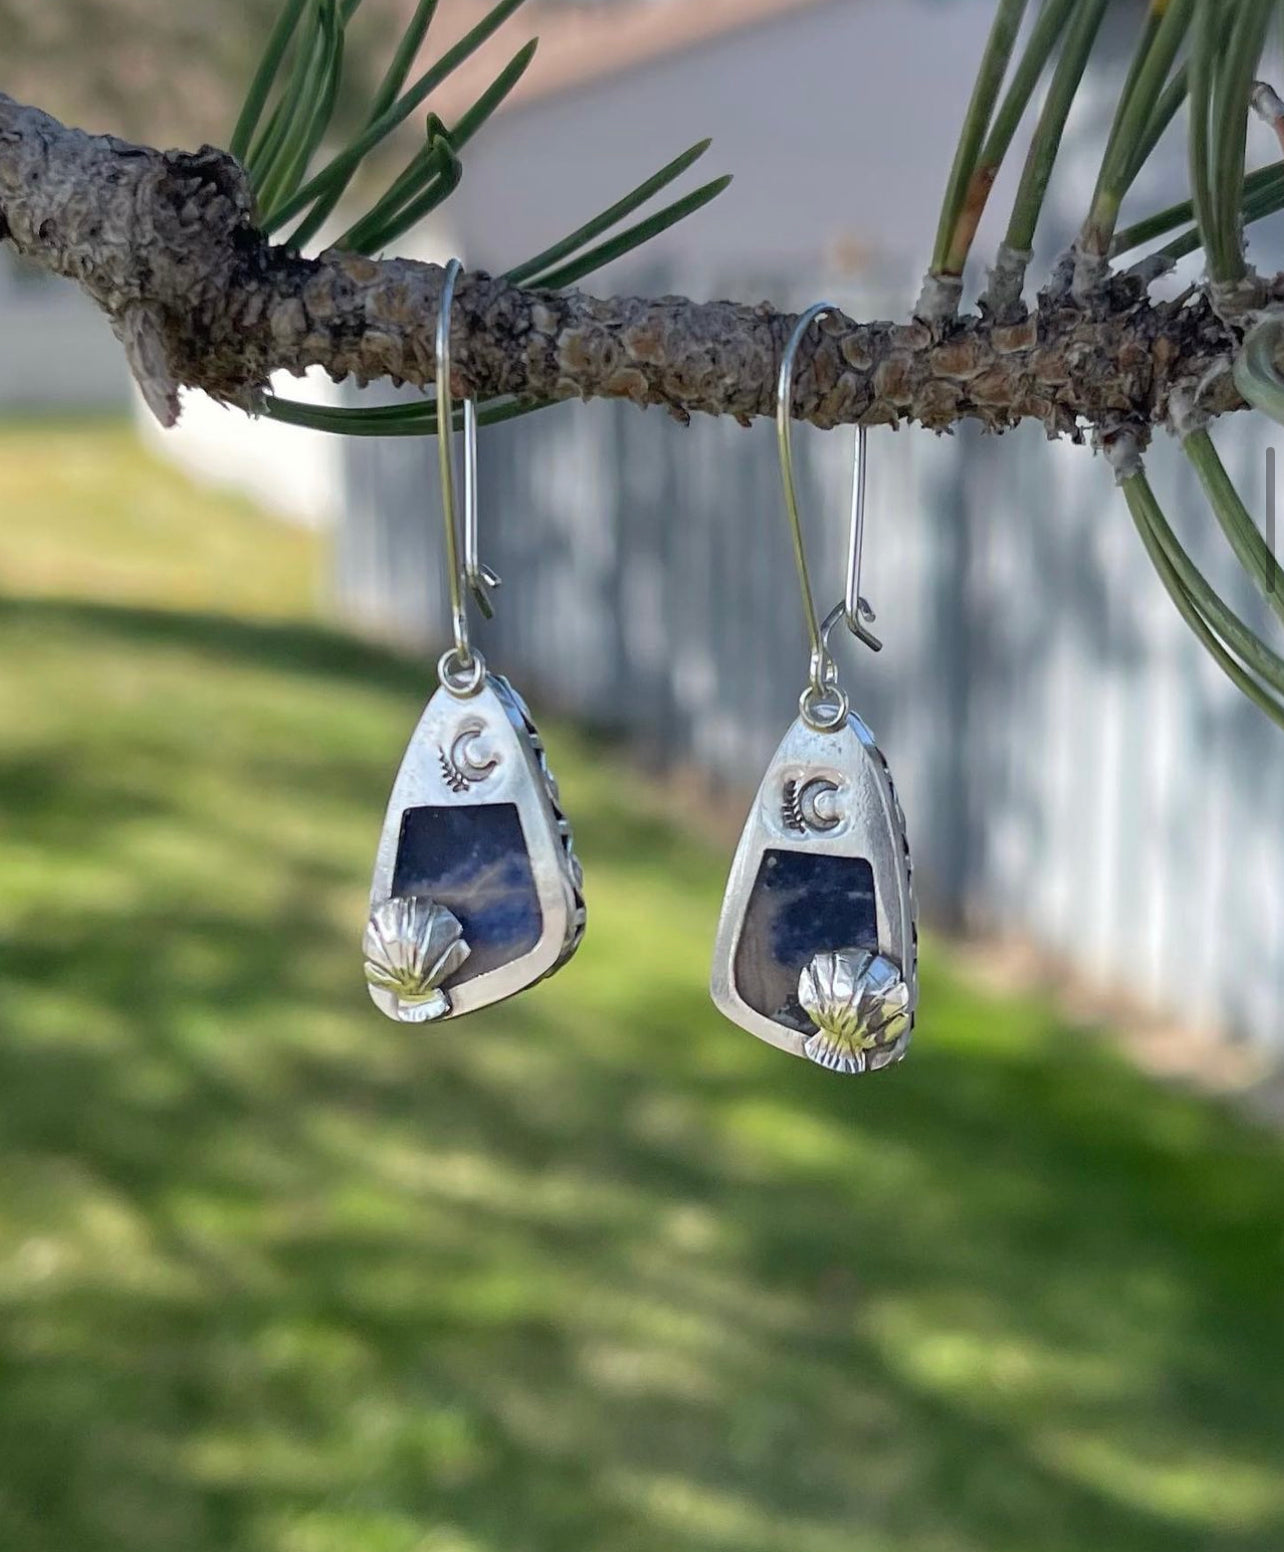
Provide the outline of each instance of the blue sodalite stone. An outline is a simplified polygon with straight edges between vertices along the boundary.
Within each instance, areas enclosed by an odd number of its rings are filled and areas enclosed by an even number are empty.
[[[460,922],[471,955],[447,984],[459,984],[508,964],[534,949],[543,933],[543,918],[517,806],[509,803],[462,806],[422,806],[404,811],[391,889],[392,895],[427,895],[450,910]]]
[[[874,872],[868,859],[816,854],[800,850],[766,850],[745,913],[734,965],[736,990],[745,1003],[763,1016],[807,1035],[817,1028],[799,1004],[797,994],[800,973],[816,953],[854,948],[878,950]]]

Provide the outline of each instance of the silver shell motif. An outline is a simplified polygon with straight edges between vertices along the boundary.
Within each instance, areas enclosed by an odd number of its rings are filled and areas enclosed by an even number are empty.
[[[904,1056],[913,1022],[911,990],[902,977],[900,967],[887,957],[865,949],[818,953],[800,975],[798,994],[801,1007],[819,1028],[803,1042],[806,1057],[829,1070],[852,1074],[883,1068]]]
[[[370,986],[395,995],[398,1000],[397,1017],[406,1022],[429,1022],[450,1013],[450,998],[440,987],[468,959],[471,949],[463,937],[462,925],[452,912],[428,896],[394,896],[375,906],[363,936],[364,972]]]

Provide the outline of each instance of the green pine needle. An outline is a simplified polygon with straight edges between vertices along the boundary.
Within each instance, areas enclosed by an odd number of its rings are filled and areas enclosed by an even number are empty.
[[[343,194],[361,162],[504,23],[520,6],[524,0],[499,0],[491,11],[351,142],[287,201],[276,217],[279,225],[313,207],[290,239],[291,246],[301,246],[315,234]]]
[[[1159,529],[1168,527],[1144,472],[1123,480],[1123,494],[1151,562],[1179,613],[1224,674],[1277,725],[1284,729],[1284,705],[1230,652],[1209,623],[1195,598],[1185,586],[1160,537]]]
[[[531,277],[550,268],[583,248],[586,244],[610,229],[671,183],[706,153],[711,143],[711,139],[704,139],[686,150],[619,200],[570,234],[532,258],[510,269],[503,277],[515,285],[525,284]]]
[[[239,162],[245,163],[253,136],[277,76],[286,51],[308,0],[287,0],[279,16],[253,80],[229,142],[229,151]]]
[[[955,232],[991,121],[1028,0],[999,0],[965,118],[943,201],[932,261],[932,272],[939,275],[949,273],[948,265]]]
[[[723,175],[596,247],[588,250],[562,266],[533,275],[526,283],[535,289],[556,290],[572,284],[594,271],[626,254],[693,213],[717,197],[732,181],[731,175]]]
[[[264,397],[261,407],[264,416],[278,422],[333,434],[366,437],[432,436],[437,434],[436,398],[385,406],[366,407],[343,407],[314,405],[270,394]],[[524,397],[484,400],[478,409],[477,424],[484,426],[499,423],[552,407],[551,402]],[[453,429],[462,429],[462,409],[456,408]]]

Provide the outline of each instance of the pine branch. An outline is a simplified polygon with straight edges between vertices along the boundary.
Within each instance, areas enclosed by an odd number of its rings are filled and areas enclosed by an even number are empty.
[[[36,264],[76,280],[112,321],[148,402],[164,424],[177,419],[180,387],[200,388],[224,401],[254,410],[272,371],[323,367],[335,377],[426,385],[433,380],[433,336],[442,273],[434,266],[330,251],[313,260],[270,244],[254,224],[251,192],[243,169],[224,151],[164,152],[84,133],[0,95],[0,233]],[[1196,393],[1207,416],[1243,407],[1229,370],[1239,347],[1238,331],[1198,297],[1183,304],[1150,302],[1141,281],[1117,276],[1090,306],[1077,305],[1064,287],[1044,293],[1037,313],[1011,323],[976,315],[929,324],[830,322],[820,328],[798,363],[795,414],[819,425],[912,421],[941,431],[968,417],[996,431],[1026,419],[1040,420],[1051,434],[1081,435],[1085,424],[1107,434],[1126,426],[1140,440],[1166,419],[1172,392]],[[665,407],[680,418],[696,412],[751,417],[771,414],[779,355],[796,319],[766,306],[552,293],[473,273],[458,286],[455,328],[459,382],[481,398],[508,394],[538,401],[612,396]],[[1284,308],[1284,278],[1258,300]]]

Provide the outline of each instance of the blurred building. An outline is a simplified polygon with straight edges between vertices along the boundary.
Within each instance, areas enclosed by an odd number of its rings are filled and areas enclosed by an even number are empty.
[[[100,311],[71,285],[19,260],[7,245],[0,245],[0,413],[42,414],[67,411],[121,411],[129,404],[129,378],[120,347]]]

